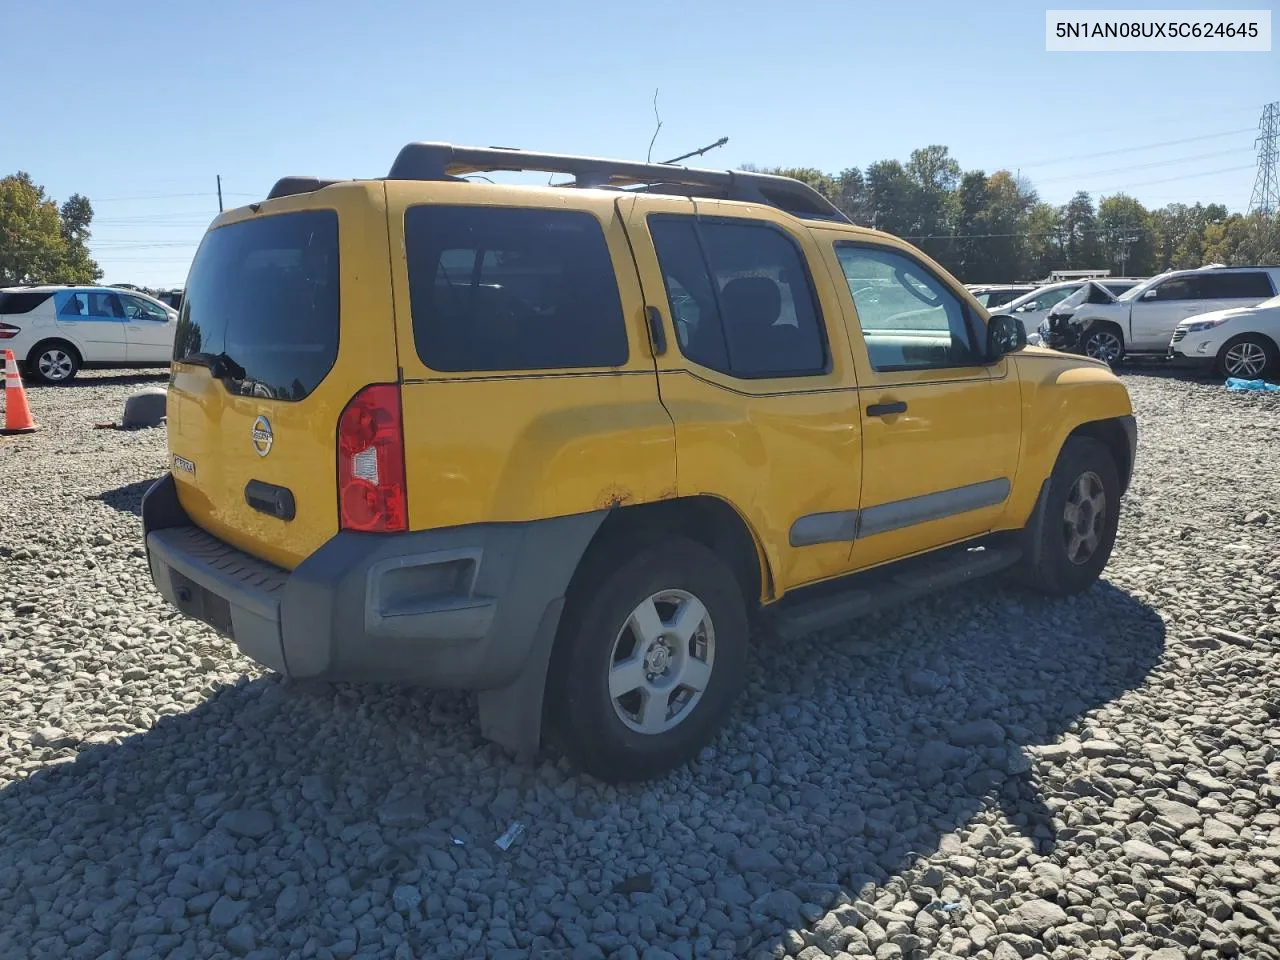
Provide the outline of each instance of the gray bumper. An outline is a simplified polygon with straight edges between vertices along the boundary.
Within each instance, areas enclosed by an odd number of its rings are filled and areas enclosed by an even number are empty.
[[[432,686],[482,690],[506,686],[520,675],[539,632],[554,631],[570,578],[605,512],[523,523],[483,524],[393,535],[340,532],[290,572],[250,556],[194,525],[179,503],[173,478],[167,474],[148,491],[143,502],[144,533],[152,577],[157,589],[182,612],[231,637],[245,655],[274,670],[295,677],[425,683]]]
[[[1214,369],[1217,359],[1216,353],[1208,356],[1186,356],[1171,347],[1165,359],[1176,369],[1184,369],[1202,373],[1208,373]]]

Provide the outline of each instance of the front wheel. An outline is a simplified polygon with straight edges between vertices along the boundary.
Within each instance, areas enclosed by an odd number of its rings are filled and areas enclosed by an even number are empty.
[[[1087,332],[1082,343],[1082,347],[1084,354],[1092,358],[1104,361],[1110,366],[1114,366],[1122,360],[1125,352],[1123,338],[1117,330],[1107,325],[1093,327]]]
[[[599,559],[599,573],[572,593],[550,665],[547,694],[549,720],[571,762],[604,781],[644,780],[659,776],[695,756],[723,725],[744,682],[748,636],[745,605],[739,585],[729,567],[711,550],[691,540],[673,539],[631,551],[614,550]]]
[[[1072,437],[1065,443],[1050,478],[1043,511],[1024,534],[1027,561],[1021,568],[1023,581],[1034,589],[1052,596],[1069,596],[1084,591],[1098,579],[1110,556],[1118,527],[1120,492],[1118,473],[1111,452],[1103,443],[1088,437]]]
[[[1280,352],[1270,340],[1258,334],[1244,334],[1229,340],[1220,351],[1217,362],[1219,372],[1225,377],[1233,377],[1247,380],[1268,379],[1280,373]]]

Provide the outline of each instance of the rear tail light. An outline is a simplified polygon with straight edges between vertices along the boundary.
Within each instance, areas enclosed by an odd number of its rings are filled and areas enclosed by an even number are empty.
[[[395,532],[407,530],[407,502],[400,388],[394,384],[375,384],[364,388],[348,403],[340,417],[337,441],[339,514],[341,529],[370,532]]]
[[[21,332],[20,328],[6,323],[0,323],[0,340],[5,340],[14,338],[17,334]]]

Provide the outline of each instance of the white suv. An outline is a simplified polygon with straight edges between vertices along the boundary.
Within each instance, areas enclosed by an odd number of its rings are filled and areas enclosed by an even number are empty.
[[[1052,312],[1045,342],[1053,348],[1082,353],[1113,364],[1128,355],[1164,358],[1180,321],[1195,314],[1256,305],[1280,292],[1280,267],[1225,267],[1217,265],[1191,270],[1170,271],[1152,278],[1126,291],[1112,302],[1082,302],[1068,317]]]
[[[1043,285],[1003,305],[987,309],[991,315],[1008,315],[1020,320],[1030,336],[1043,337],[1045,331],[1040,328],[1053,308],[1081,289],[1087,281],[1081,280],[1066,280]],[[1141,282],[1137,279],[1105,277],[1093,281],[1109,291],[1112,295],[1117,296]]]
[[[146,295],[133,291],[93,286],[31,286],[0,289],[0,349],[12,349],[31,377],[51,384],[70,381],[82,367],[138,367],[168,365],[172,355],[178,311]]]
[[[1253,307],[1222,310],[1196,315],[1180,322],[1170,343],[1169,358],[1175,366],[1195,368],[1205,372],[1216,370],[1221,376],[1245,379],[1280,380],[1280,295]]]

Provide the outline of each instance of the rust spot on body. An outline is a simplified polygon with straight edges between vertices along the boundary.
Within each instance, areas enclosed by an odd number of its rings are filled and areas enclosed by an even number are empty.
[[[614,484],[604,490],[597,499],[596,504],[598,509],[609,509],[626,505],[634,500],[632,492],[621,486]]]

